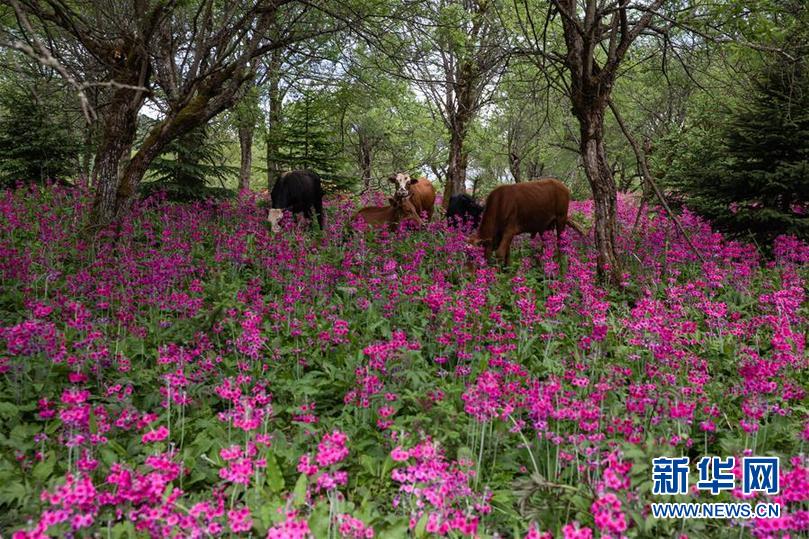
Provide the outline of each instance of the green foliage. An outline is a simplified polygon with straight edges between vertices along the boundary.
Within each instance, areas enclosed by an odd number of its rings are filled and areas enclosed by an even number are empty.
[[[226,181],[238,172],[236,168],[227,164],[226,150],[229,139],[217,132],[216,124],[197,128],[186,134],[173,140],[162,154],[151,163],[150,174],[153,180],[142,185],[142,189],[146,194],[159,190],[165,190],[172,199],[187,200],[209,196],[220,196],[226,193]],[[210,185],[219,183],[219,189],[213,188]]]
[[[589,188],[583,174],[579,174],[577,130],[569,116],[569,106],[564,95],[559,89],[540,84],[541,74],[533,64],[514,60],[500,83],[493,108],[493,112],[474,124],[469,136],[470,168],[469,179],[475,194],[482,198],[498,184],[516,181],[527,181],[546,175],[564,179],[573,192],[574,198],[588,198]],[[616,144],[616,153],[621,146]]]
[[[444,127],[439,120],[431,115],[426,103],[418,100],[411,86],[405,81],[393,77],[388,73],[395,68],[384,63],[384,59],[361,47],[354,51],[353,64],[335,96],[341,106],[344,119],[341,123],[348,176],[362,177],[361,151],[363,147],[370,152],[371,189],[382,189],[382,182],[393,171],[440,170],[446,163],[447,155],[446,144],[443,140]]]
[[[78,159],[82,144],[79,134],[71,126],[72,117],[65,110],[59,98],[48,85],[44,85],[36,91],[8,84],[0,87],[0,186],[10,186],[19,181],[43,182],[47,180],[65,180],[74,176],[78,169]]]
[[[328,536],[328,500],[306,497],[314,482],[295,468],[302,454],[313,452],[319,435],[338,427],[351,439],[344,496],[335,506],[374,526],[378,537],[405,537],[410,514],[392,501],[402,494],[390,474],[403,465],[392,460],[392,432],[433,437],[451,458],[475,463],[475,489],[491,489],[493,512],[485,518],[483,532],[521,538],[532,519],[557,536],[572,519],[592,527],[593,482],[602,470],[582,468],[565,459],[566,445],[534,433],[526,409],[479,422],[466,412],[464,395],[492,364],[492,345],[461,348],[441,337],[458,330],[481,336],[481,342],[510,342],[508,358],[536,379],[536,395],[552,395],[548,382],[556,379],[579,406],[592,402],[604,426],[604,447],[618,448],[631,467],[631,484],[641,498],[621,498],[631,526],[627,537],[670,537],[686,531],[692,536],[725,537],[717,523],[653,521],[644,509],[650,491],[650,459],[678,450],[660,441],[681,428],[701,454],[738,455],[749,448],[791,456],[799,452],[805,406],[795,405],[787,415],[769,414],[752,445],[738,424],[745,417],[738,388],[745,346],[769,355],[772,328],[764,327],[752,339],[718,331],[697,298],[674,305],[683,315],[660,323],[684,329],[676,349],[710,364],[710,374],[700,384],[700,401],[722,406],[721,426],[715,434],[698,430],[699,416],[687,422],[649,409],[648,438],[626,443],[626,434],[612,429],[628,415],[628,399],[622,392],[601,390],[619,375],[628,387],[641,387],[657,353],[626,333],[639,305],[623,286],[598,299],[609,302],[604,340],[586,352],[580,340],[591,331],[581,286],[535,267],[492,273],[490,282],[477,290],[464,269],[465,253],[445,245],[447,231],[417,231],[389,240],[386,233],[357,234],[340,241],[322,241],[322,236],[266,237],[251,205],[145,208],[135,227],[136,237],[122,240],[120,251],[137,254],[130,273],[108,273],[116,259],[96,257],[97,264],[86,271],[86,245],[69,237],[45,243],[38,238],[54,223],[76,223],[74,209],[59,203],[57,190],[44,190],[40,196],[12,195],[30,206],[15,219],[27,223],[7,239],[12,247],[60,270],[51,280],[31,278],[26,285],[0,288],[0,326],[9,327],[31,320],[30,303],[50,304],[80,277],[88,285],[74,291],[75,301],[89,306],[93,328],[60,322],[57,327],[68,353],[89,354],[86,343],[115,351],[115,355],[87,365],[88,379],[82,386],[92,391],[89,415],[87,433],[104,432],[105,442],[90,447],[99,467],[89,473],[101,484],[113,463],[148,469],[145,460],[172,447],[187,471],[168,489],[182,489],[186,509],[222,485],[231,504],[250,506],[257,537],[285,517],[283,509],[301,509],[318,537]],[[59,414],[47,419],[37,412],[39,399],[50,398],[59,410],[70,408],[58,398],[75,385],[67,378],[76,366],[51,360],[50,352],[33,345],[29,351],[6,353],[11,367],[0,375],[0,528],[14,530],[48,506],[36,494],[55,489],[74,468],[80,450],[65,447],[66,424]],[[272,395],[272,415],[262,427],[273,443],[260,451],[265,464],[247,487],[222,484],[223,448],[245,445],[252,437],[222,419],[229,406],[212,387],[237,374],[267,383]],[[737,327],[767,317],[758,297],[782,286],[782,268],[755,267],[749,285],[713,287],[710,298],[740,317]],[[367,346],[388,339],[400,329],[419,349],[402,348],[389,358],[369,407],[346,404],[345,395],[359,386],[358,373],[369,372]],[[101,428],[128,410],[153,411],[172,436],[154,445],[140,443],[148,427]],[[260,302],[272,315],[261,317],[261,361],[246,358],[232,344],[246,336],[242,313]],[[542,309],[562,284],[572,285],[565,309],[526,325],[518,292]],[[687,367],[671,373],[671,382],[658,385],[655,410],[680,397],[694,372]],[[162,391],[171,373],[188,372],[187,403],[166,405]],[[436,311],[428,302],[437,290],[446,290],[446,298],[475,297],[476,311],[458,322],[458,301]],[[110,508],[97,516],[97,528],[110,537],[135,536]],[[158,360],[176,346],[190,352],[201,343],[208,348],[183,365]],[[677,264],[678,289],[705,271],[698,262]],[[401,294],[383,266],[392,262],[396,277],[425,285],[413,293]],[[653,303],[671,302],[670,290],[659,284],[643,289]],[[580,427],[575,420],[551,419],[557,432],[578,437]],[[138,325],[132,331],[122,327],[111,313],[132,312]],[[343,340],[326,342],[337,318],[348,324]],[[300,422],[301,406],[315,403],[317,423]],[[382,405],[394,408],[391,427],[377,428]],[[352,256],[351,273],[329,281],[323,274],[345,265]],[[787,373],[792,387],[806,386],[806,370]],[[526,262],[543,256],[523,244],[516,255]],[[570,384],[569,375],[585,371],[590,381],[583,386]],[[133,390],[122,398],[106,391],[117,384]],[[582,463],[593,445],[586,444],[575,453]],[[504,381],[523,392],[516,372]],[[298,289],[307,293],[299,301],[287,300]],[[70,532],[67,524],[49,531],[54,534]],[[99,276],[111,285],[91,286]],[[44,220],[41,207],[56,209]],[[194,269],[168,278],[176,268]],[[59,309],[40,322],[58,319]],[[187,311],[189,296],[199,307]],[[427,530],[417,519],[415,534]],[[588,247],[572,256],[587,257]],[[185,352],[171,360],[185,362]]]
[[[759,242],[765,243],[784,233],[806,236],[809,232],[809,131],[809,66],[804,62],[789,62],[781,60],[766,68],[753,82],[754,94],[717,117],[704,115],[705,123],[685,129],[671,137],[666,154],[672,163],[667,175],[668,184],[678,190],[689,207],[712,220],[717,227],[735,234],[752,233]]]

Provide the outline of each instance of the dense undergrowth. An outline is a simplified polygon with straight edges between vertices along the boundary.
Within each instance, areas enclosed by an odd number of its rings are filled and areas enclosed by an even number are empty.
[[[172,204],[153,198],[139,205],[118,230],[95,238],[81,229],[90,199],[81,192],[51,188],[3,192],[0,206],[0,530],[21,536],[186,537],[245,535],[277,537],[390,537],[438,535],[600,537],[795,537],[809,531],[809,494],[805,285],[809,245],[785,236],[776,240],[774,260],[763,260],[753,246],[726,240],[688,212],[681,219],[707,261],[701,263],[663,215],[645,214],[633,234],[636,207],[622,198],[619,216],[626,274],[622,286],[606,291],[597,285],[591,241],[566,232],[561,272],[553,256],[554,238],[518,241],[511,269],[497,271],[481,263],[475,273],[468,272],[466,235],[437,222],[420,231],[348,233],[352,202],[330,203],[326,232],[308,232],[290,224],[283,234],[272,236],[257,201],[250,197],[216,203]],[[747,455],[781,456],[781,519],[740,521],[654,520],[649,515],[652,482],[651,459],[658,456]],[[730,501],[745,498],[738,489],[715,496],[695,492],[669,500]],[[591,205],[582,201],[572,208],[587,222]]]

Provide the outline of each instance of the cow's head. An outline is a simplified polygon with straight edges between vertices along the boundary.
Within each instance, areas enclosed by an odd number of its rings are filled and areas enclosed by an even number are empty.
[[[281,230],[280,223],[284,213],[283,210],[274,208],[269,210],[267,219],[270,225],[270,227],[273,233],[277,233]]]
[[[466,251],[466,260],[465,267],[468,272],[473,273],[477,270],[477,264],[476,260],[477,256],[473,251],[477,250],[482,247],[485,248],[488,242],[479,236],[478,232],[473,232],[467,239],[467,243],[470,247]]]
[[[398,198],[404,198],[410,195],[409,188],[408,190],[409,185],[417,183],[419,179],[413,179],[406,173],[399,172],[390,176],[388,180],[396,186],[395,196]]]

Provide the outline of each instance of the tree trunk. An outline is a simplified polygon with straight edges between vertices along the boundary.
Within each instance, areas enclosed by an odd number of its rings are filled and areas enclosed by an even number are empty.
[[[83,129],[84,134],[83,145],[80,158],[80,176],[86,181],[90,180],[92,176],[93,158],[93,125],[86,125]]]
[[[255,127],[252,125],[239,126],[238,133],[241,157],[239,180],[239,191],[249,189],[252,172],[252,150],[253,138]]]
[[[268,98],[269,106],[266,136],[266,158],[268,190],[271,192],[281,173],[281,165],[279,159],[279,146],[283,99],[280,88],[281,50],[272,51],[269,69],[270,73],[268,88]]]
[[[281,173],[280,152],[279,144],[281,123],[280,104],[280,98],[276,101],[271,96],[270,101],[270,110],[268,116],[268,124],[265,142],[266,142],[266,152],[267,182],[268,190],[272,190]]]
[[[515,183],[521,183],[522,178],[521,158],[517,151],[513,149],[509,153],[509,168]]]
[[[477,195],[480,182],[481,178],[480,175],[476,175],[476,176],[473,181],[472,186],[472,190],[471,195],[473,198],[477,198]]]
[[[117,198],[122,178],[122,164],[127,161],[136,135],[137,125],[137,115],[143,103],[143,97],[139,97],[140,92],[124,89],[120,89],[115,92],[104,118],[101,143],[97,155],[93,175],[95,191],[92,215],[92,222],[99,226],[105,226],[112,221],[116,213]]]
[[[145,152],[142,150],[132,158],[122,175],[119,189],[117,195],[115,213],[117,215],[122,215],[130,209],[134,200],[137,187],[144,176],[154,158],[159,154],[159,151],[149,149]]]
[[[433,162],[428,165],[435,179],[439,184],[444,182],[446,175],[445,171],[437,166]],[[400,170],[402,167],[394,160],[391,169],[394,170]]]
[[[368,191],[370,189],[372,178],[372,164],[373,154],[370,141],[369,141],[367,136],[360,131],[358,145],[358,155],[359,165],[361,173],[364,191]]]
[[[118,188],[114,211],[114,215],[119,215],[127,211],[131,205],[137,188],[151,163],[166,147],[170,142],[204,124],[214,116],[229,106],[231,106],[241,97],[235,91],[225,96],[214,97],[207,95],[201,94],[192,99],[182,108],[174,112],[151,129],[141,144],[137,152],[127,163],[121,175],[121,180]]]
[[[446,209],[452,196],[466,191],[466,183],[468,159],[468,155],[464,147],[466,132],[466,121],[461,118],[457,118],[452,127],[451,132],[447,176],[442,205]]]
[[[526,179],[530,180],[538,178],[543,177],[545,167],[544,163],[539,163],[534,159],[530,159],[527,164],[527,174]]]
[[[607,158],[603,140],[605,106],[600,108],[596,99],[594,106],[578,114],[581,130],[581,142],[580,149],[584,168],[593,193],[594,204],[595,236],[597,255],[597,270],[600,278],[608,277],[614,284],[620,281],[620,267],[616,251],[616,218],[617,190]]]

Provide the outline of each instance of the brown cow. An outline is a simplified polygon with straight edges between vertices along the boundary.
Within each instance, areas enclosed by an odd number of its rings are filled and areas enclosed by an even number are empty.
[[[436,190],[430,181],[423,177],[416,179],[411,178],[408,174],[400,172],[390,176],[388,180],[396,186],[395,198],[402,199],[407,197],[411,198],[412,203],[421,216],[425,211],[427,216],[427,221],[431,221],[436,195]]]
[[[378,207],[366,207],[359,210],[351,220],[355,220],[361,218],[370,225],[381,229],[387,225],[393,228],[402,221],[410,221],[415,223],[420,226],[422,221],[414,206],[411,202],[410,197],[399,199],[395,197],[389,199],[390,206]]]
[[[471,239],[472,243],[484,245],[487,261],[493,250],[498,258],[508,265],[511,245],[514,236],[523,233],[541,234],[555,227],[557,234],[557,255],[559,255],[559,240],[566,225],[570,226],[583,235],[581,228],[569,218],[567,214],[571,191],[560,181],[551,177],[529,182],[499,186],[491,192],[487,198],[477,236]]]

